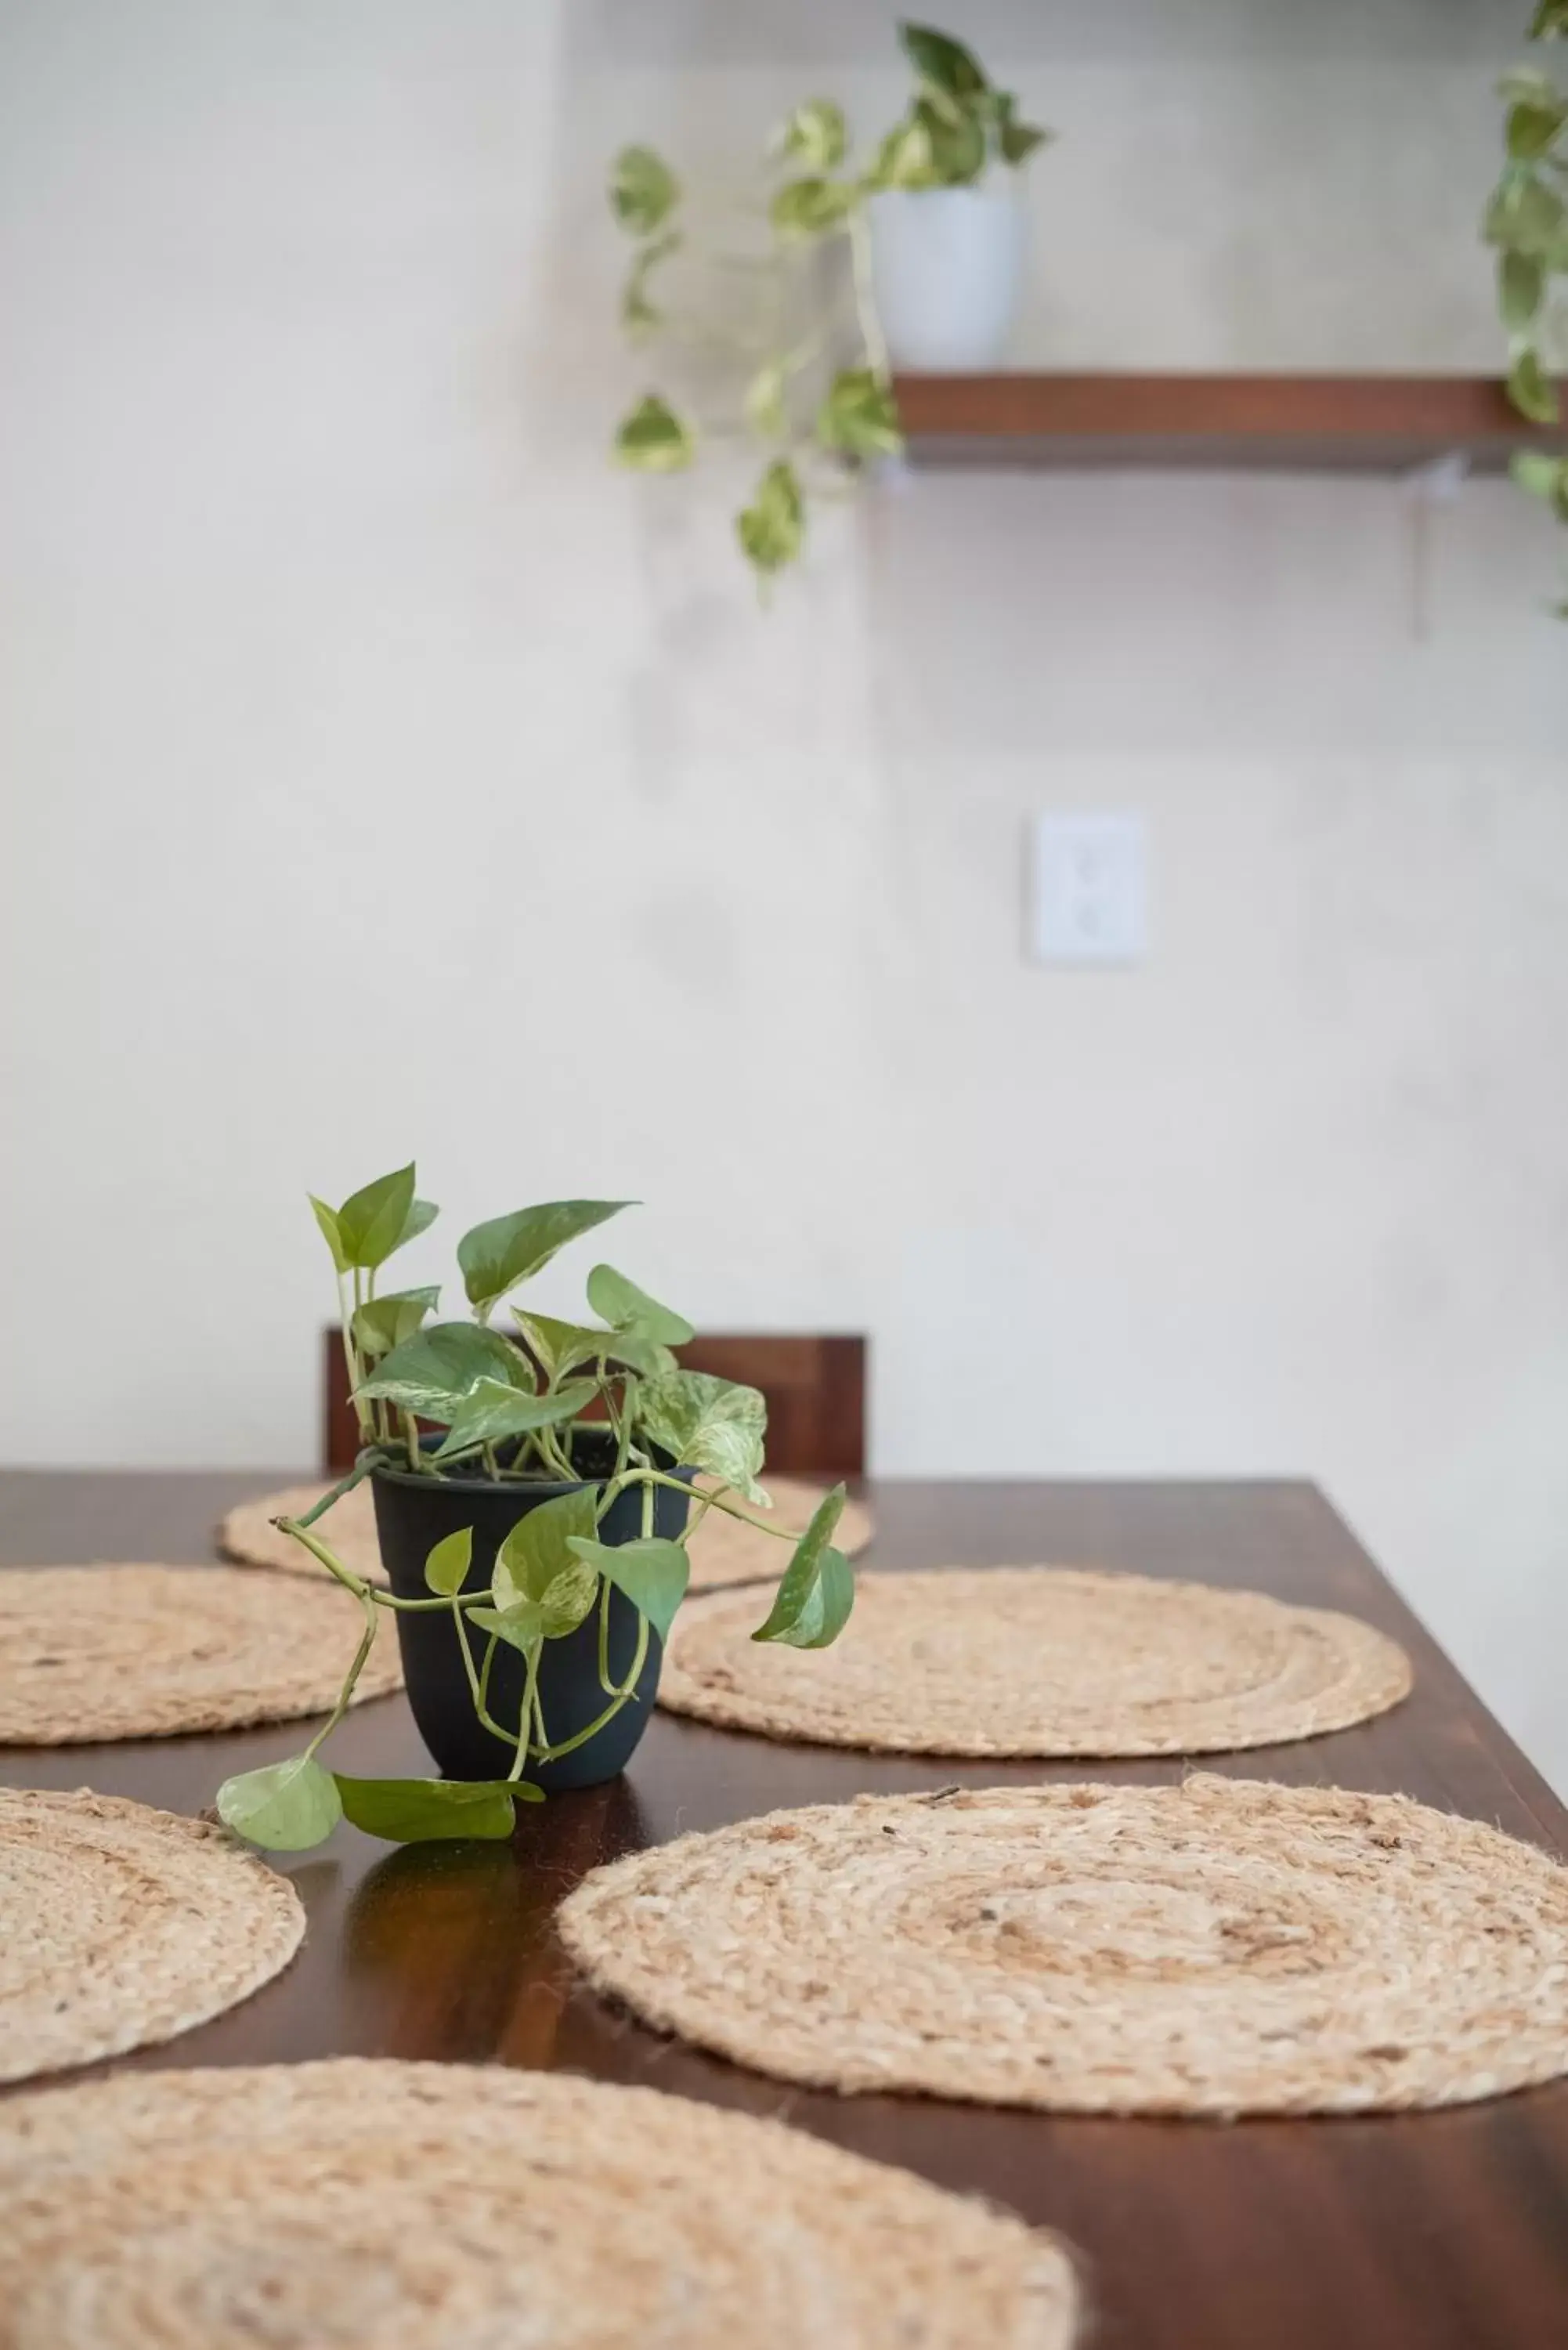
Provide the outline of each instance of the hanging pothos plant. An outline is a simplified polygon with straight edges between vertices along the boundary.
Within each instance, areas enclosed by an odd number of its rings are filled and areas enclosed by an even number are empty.
[[[1501,317],[1510,338],[1509,396],[1517,411],[1535,424],[1552,425],[1562,421],[1558,380],[1563,362],[1561,287],[1568,270],[1568,89],[1550,72],[1532,68],[1514,70],[1498,85],[1505,105],[1506,162],[1484,215],[1483,235],[1498,250],[1498,294]],[[1568,523],[1568,457],[1532,449],[1516,454],[1511,469],[1518,484],[1552,505],[1561,522]],[[1568,0],[1540,0],[1529,35],[1538,41],[1568,36]],[[1560,617],[1568,617],[1567,602],[1557,607]]]
[[[771,245],[752,275],[761,297],[754,320],[727,338],[743,362],[737,418],[706,429],[710,439],[742,438],[755,443],[765,461],[750,501],[735,517],[739,546],[762,584],[795,560],[804,547],[809,495],[837,493],[861,463],[899,454],[904,442],[872,278],[866,203],[877,192],[972,185],[992,162],[1020,168],[1049,135],[1020,119],[1014,96],[993,86],[971,51],[942,32],[905,22],[898,36],[918,82],[907,113],[858,167],[851,158],[851,133],[841,108],[823,98],[797,106],[770,140],[757,206],[767,222]],[[610,209],[635,247],[621,298],[621,324],[637,342],[681,327],[654,298],[659,270],[690,242],[679,177],[652,148],[634,144],[616,156],[609,181]],[[692,465],[702,436],[691,412],[662,393],[649,390],[625,417],[614,440],[620,463],[645,473],[673,473]],[[847,246],[848,272],[807,274],[822,248]],[[793,296],[801,330],[784,334]],[[688,329],[696,343],[715,339],[700,325]]]

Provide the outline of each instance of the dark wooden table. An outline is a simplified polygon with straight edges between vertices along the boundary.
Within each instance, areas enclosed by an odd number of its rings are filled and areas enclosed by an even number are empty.
[[[1083,2253],[1100,2350],[1568,2350],[1568,2083],[1467,2108],[1407,2117],[1216,2125],[1049,2117],[886,2097],[846,2099],[794,2090],[658,2038],[613,2012],[575,1982],[551,1930],[554,1907],[588,1868],[629,1849],[780,1806],[939,1784],[1081,1777],[1174,1780],[1181,1763],[981,1765],[867,1757],[733,1736],[659,1716],[624,1781],[530,1814],[514,1845],[393,1850],[347,1828],[290,1869],[310,1912],[305,1950],[285,1976],[218,2022],[124,2061],[152,2065],[223,2064],[358,2053],[561,2067],[771,2115],[957,2189],[981,2192],[1064,2233]],[[1304,1484],[889,1483],[876,1488],[876,1567],[1053,1559],[1205,1578],[1355,1611],[1401,1639],[1416,1661],[1416,1693],[1389,1717],[1344,1734],[1206,1763],[1238,1774],[1407,1793],[1565,1853],[1568,1816],[1314,1490]],[[0,1557],[16,1564],[131,1558],[202,1562],[222,1509],[285,1478],[13,1472],[0,1476]],[[227,1773],[296,1750],[298,1724],[264,1732],[0,1755],[0,1777],[13,1784],[96,1788],[193,1814]],[[334,1743],[334,1760],[350,1771],[427,1769],[400,1698],[351,1714]]]

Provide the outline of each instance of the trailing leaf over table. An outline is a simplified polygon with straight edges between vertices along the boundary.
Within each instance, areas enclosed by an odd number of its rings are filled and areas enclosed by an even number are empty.
[[[805,1648],[826,1647],[836,1638],[851,1613],[854,1594],[853,1573],[847,1557],[831,1545],[831,1538],[846,1503],[846,1490],[841,1482],[826,1498],[816,1510],[780,1585],[767,1619],[752,1637],[758,1641],[774,1641]]]

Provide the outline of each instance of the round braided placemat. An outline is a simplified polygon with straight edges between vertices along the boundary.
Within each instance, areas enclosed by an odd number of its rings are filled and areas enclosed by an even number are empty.
[[[646,2089],[494,2068],[348,2059],[254,2069],[141,2073],[16,2099],[0,2107],[0,2343],[71,2350],[598,2350],[655,2343],[692,2350],[1065,2350],[1073,2333],[1075,2293],[1069,2262],[1054,2240],[1005,2216],[783,2126]]]
[[[329,1486],[320,1483],[290,1488],[239,1505],[223,1519],[217,1533],[220,1549],[235,1561],[316,1576],[324,1572],[306,1549],[269,1523],[275,1515],[299,1516],[318,1503]],[[691,1538],[692,1590],[776,1577],[789,1562],[785,1544],[711,1508]],[[316,1529],[347,1566],[368,1580],[384,1583],[369,1484],[357,1486],[332,1507]],[[804,1532],[827,1487],[783,1474],[764,1481],[774,1503],[773,1522],[794,1534]],[[837,1547],[850,1554],[862,1550],[871,1538],[872,1520],[864,1503],[848,1500],[835,1538]]]
[[[306,1915],[294,1886],[217,1827],[90,1792],[0,1791],[0,2080],[16,2080],[170,2039],[241,2002],[286,1967],[303,1939]],[[14,2240],[15,2200],[6,2197],[5,2250]]]
[[[867,1575],[859,1582],[854,1616],[833,1648],[809,1652],[752,1641],[755,1601],[722,1595],[681,1611],[667,1648],[659,1695],[665,1708],[737,1730],[862,1749],[978,1757],[1180,1753],[1224,1751],[1294,1740],[1344,1727],[1385,1711],[1408,1693],[1411,1669],[1401,1649],[1369,1626],[1337,1613],[1286,1606],[1261,1595],[1110,1573],[1035,1566]]]
[[[180,1568],[154,1564],[10,1569],[0,1576],[0,1744],[55,1745],[212,1731],[311,1715],[332,1707],[363,1629],[363,1617],[353,1598],[324,1575],[318,1587],[250,1575],[225,1567]],[[390,1626],[384,1627],[356,1686],[355,1703],[402,1686],[398,1643]]]
[[[1073,2111],[1186,2115],[1324,2113],[1433,2106],[1486,2097],[1568,2072],[1568,1869],[1491,1828],[1398,1798],[1202,1777],[1174,1787],[1077,1785],[877,1798],[777,1814],[651,1849],[594,1872],[556,1913],[563,1942],[594,1983],[649,2023],[769,2074],[844,2092],[923,2091],[951,2098]]]

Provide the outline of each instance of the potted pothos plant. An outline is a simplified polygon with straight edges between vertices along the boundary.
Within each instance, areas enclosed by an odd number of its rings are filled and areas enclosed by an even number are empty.
[[[1561,422],[1559,380],[1568,358],[1562,291],[1568,271],[1568,88],[1552,72],[1523,67],[1502,78],[1498,90],[1505,104],[1505,162],[1484,213],[1483,235],[1497,250],[1498,307],[1510,339],[1509,398],[1519,412],[1539,426]],[[1550,505],[1560,522],[1568,523],[1568,457],[1545,450],[1526,450],[1515,455],[1511,470],[1517,484]],[[1539,0],[1529,35],[1538,40],[1568,37],[1568,0]],[[1559,617],[1568,618],[1568,600],[1556,606]]]
[[[768,1523],[763,1472],[766,1404],[758,1390],[680,1367],[673,1350],[692,1337],[691,1326],[607,1263],[587,1275],[588,1320],[568,1323],[518,1302],[516,1294],[565,1247],[632,1203],[577,1199],[526,1207],[474,1226],[457,1244],[468,1319],[439,1320],[439,1288],[379,1289],[383,1267],[438,1211],[417,1195],[412,1164],[361,1188],[337,1207],[310,1201],[337,1272],[346,1359],[363,1443],[354,1468],[306,1514],[276,1521],[361,1607],[365,1630],[333,1713],[298,1755],[226,1780],[217,1794],[219,1816],[241,1835],[269,1849],[301,1850],[323,1841],[340,1817],[394,1842],[510,1835],[516,1804],[610,1778],[625,1765],[651,1714],[665,1638],[689,1586],[688,1538],[710,1509],[744,1519],[793,1546],[756,1638],[818,1648],[836,1638],[853,1607],[853,1571],[832,1540],[846,1492],[835,1487],[800,1538]],[[441,1776],[369,1779],[334,1772],[320,1759],[388,1615],[394,1617],[412,1712]],[[332,1550],[330,1509],[365,1478],[370,1480],[387,1588],[365,1580]],[[508,1305],[509,1330],[491,1318]]]
[[[1014,95],[993,85],[972,50],[935,28],[901,25],[900,43],[917,76],[917,88],[906,116],[882,141],[873,162],[867,194],[875,291],[893,364],[912,370],[961,371],[991,368],[1002,355],[1012,326],[1022,281],[1026,216],[1020,196],[1020,172],[1050,134],[1021,118]]]
[[[728,255],[722,318],[689,318],[672,307],[662,288],[665,270],[705,241],[689,229],[683,183],[665,159],[646,144],[625,147],[613,161],[608,191],[612,213],[634,247],[620,304],[623,328],[639,344],[665,333],[679,344],[728,349],[739,361],[737,414],[699,424],[694,404],[649,390],[625,416],[615,437],[618,460],[633,470],[665,474],[691,467],[702,438],[748,440],[764,459],[752,498],[735,518],[740,549],[763,584],[801,555],[810,496],[839,494],[865,462],[897,455],[904,446],[893,382],[895,366],[950,369],[990,365],[1002,349],[1017,299],[1024,227],[1015,176],[1049,134],[1022,119],[1013,95],[994,86],[970,48],[936,28],[904,23],[898,36],[917,82],[907,113],[858,164],[843,109],[823,98],[796,106],[770,140],[759,197],[771,238],[764,255]],[[824,255],[847,247],[848,270],[822,266]]]

